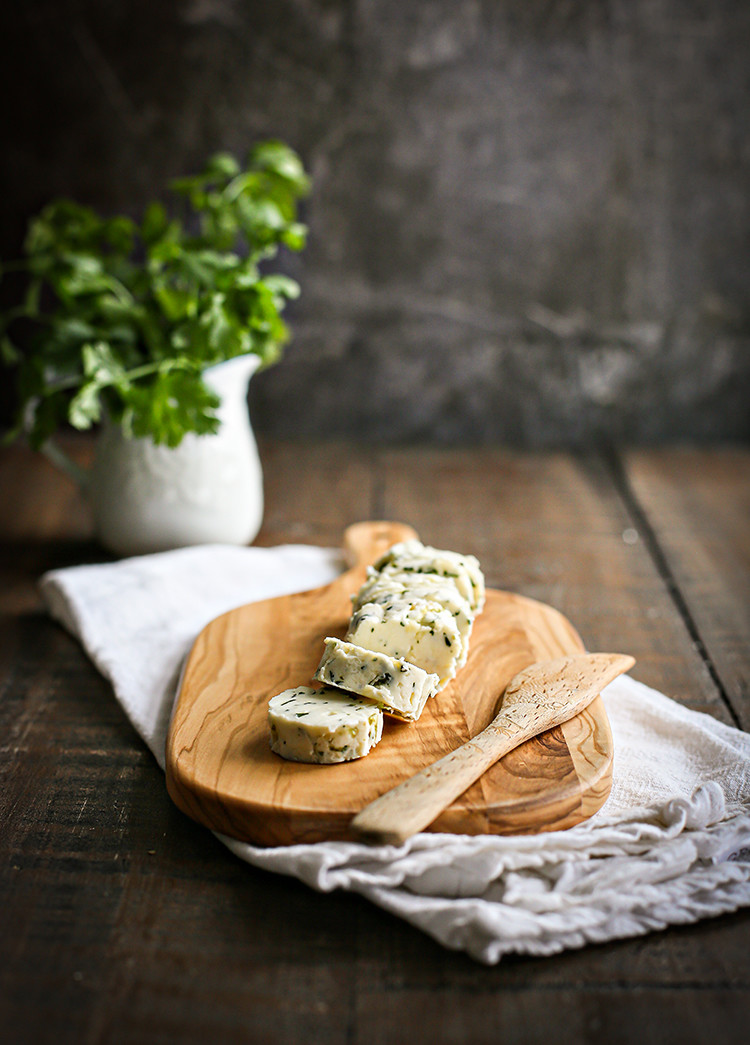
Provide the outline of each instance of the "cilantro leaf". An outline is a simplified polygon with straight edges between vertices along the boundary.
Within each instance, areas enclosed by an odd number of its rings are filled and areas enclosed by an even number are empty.
[[[71,425],[80,430],[88,429],[101,419],[100,385],[95,381],[89,381],[81,386],[71,400],[68,407],[68,419]]]
[[[215,412],[220,398],[205,385],[199,373],[176,370],[158,372],[149,382],[132,386],[126,396],[127,408],[126,427],[129,433],[137,437],[149,436],[157,443],[163,443],[171,447],[178,446],[187,431],[204,434],[217,432],[219,423]]]

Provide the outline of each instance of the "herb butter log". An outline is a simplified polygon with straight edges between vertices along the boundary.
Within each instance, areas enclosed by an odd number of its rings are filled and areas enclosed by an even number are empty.
[[[328,764],[349,761],[366,755],[378,742],[382,736],[383,714],[376,705],[345,694],[340,690],[327,687],[318,690],[303,686],[286,690],[271,698],[268,708],[268,717],[271,739],[271,749],[285,759],[298,762]]]
[[[314,677],[325,685],[320,691],[305,687],[285,691],[271,699],[268,712],[272,750],[285,758],[297,761],[331,763],[362,757],[380,740],[383,713],[409,721],[418,720],[428,698],[438,693],[465,663],[475,614],[482,609],[485,597],[484,578],[475,557],[436,549],[415,540],[393,545],[368,571],[367,579],[353,599],[353,610],[345,638],[328,637]]]
[[[409,721],[414,721],[419,717],[428,698],[438,690],[439,678],[406,661],[368,650],[337,638],[330,637],[325,639],[324,653],[314,677],[323,682],[354,693],[376,703],[387,714]]]
[[[328,637],[315,678],[380,703],[386,713],[412,721],[418,718],[425,704],[427,685],[413,687],[414,672],[428,673],[430,695],[435,695],[465,663],[476,609],[481,609],[485,598],[484,579],[475,557],[440,551],[415,541],[395,545],[368,571],[366,580],[352,599],[354,609],[345,640]]]

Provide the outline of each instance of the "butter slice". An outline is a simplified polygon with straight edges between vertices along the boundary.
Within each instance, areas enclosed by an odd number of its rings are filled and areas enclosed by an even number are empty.
[[[376,703],[387,714],[409,721],[418,720],[428,698],[437,692],[439,680],[437,675],[428,673],[415,665],[380,652],[374,652],[349,642],[330,637],[325,640],[324,653],[314,677],[330,685],[339,687]]]
[[[481,612],[485,599],[485,586],[484,577],[476,557],[455,552],[441,550],[422,544],[418,539],[394,544],[383,556],[374,563],[374,569],[386,574],[433,574],[452,579],[461,594],[467,601],[474,612]]]
[[[461,650],[456,666],[461,667],[466,663],[474,615],[467,601],[460,593],[452,579],[434,574],[392,573],[383,574],[370,568],[366,581],[352,599],[354,610],[369,602],[378,603],[386,607],[396,599],[412,598],[436,602],[453,617],[460,638]]]
[[[436,602],[408,598],[394,599],[385,604],[365,603],[356,610],[351,617],[346,640],[371,651],[385,653],[392,657],[410,662],[428,673],[438,675],[440,688],[455,675],[462,650],[460,636],[453,617]]]
[[[267,709],[272,751],[286,759],[297,762],[331,764],[354,760],[367,754],[382,737],[383,713],[375,704],[349,696],[336,689],[327,686],[317,690],[310,687],[298,687],[286,690],[271,698]]]

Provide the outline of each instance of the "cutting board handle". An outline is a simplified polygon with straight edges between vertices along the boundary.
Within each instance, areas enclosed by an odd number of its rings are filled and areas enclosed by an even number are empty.
[[[395,543],[418,538],[416,531],[407,525],[388,521],[364,521],[350,525],[345,531],[343,537],[343,551],[347,564],[351,567],[359,567],[370,565]]]

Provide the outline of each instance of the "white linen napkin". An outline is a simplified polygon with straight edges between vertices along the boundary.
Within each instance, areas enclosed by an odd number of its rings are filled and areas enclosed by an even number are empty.
[[[632,936],[750,906],[750,735],[688,709],[626,676],[606,688],[604,696],[616,751],[613,789],[605,806],[587,822],[565,831],[510,837],[420,833],[400,847],[336,842],[262,848],[218,835],[234,854],[257,867],[295,876],[322,892],[339,888],[354,891],[430,934],[447,947],[465,951],[481,962],[495,964],[505,953],[549,954],[590,943]],[[46,573],[40,587],[51,614],[78,637],[163,769],[166,733],[181,666],[195,636],[210,619],[239,604],[327,584],[343,568],[338,551],[289,544],[272,549],[201,546],[100,565],[74,567]]]

